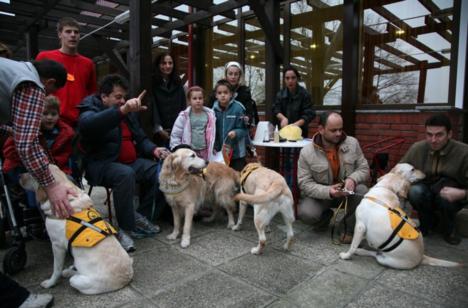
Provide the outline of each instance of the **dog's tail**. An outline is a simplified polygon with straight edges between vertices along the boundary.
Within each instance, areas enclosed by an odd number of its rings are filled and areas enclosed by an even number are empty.
[[[456,262],[449,261],[435,258],[427,256],[428,255],[423,255],[423,258],[421,262],[422,264],[434,266],[449,267],[456,267],[463,266],[463,264]]]
[[[284,184],[278,181],[273,183],[272,184],[264,193],[252,195],[253,194],[239,193],[234,196],[234,200],[237,201],[242,201],[246,202],[250,204],[258,204],[270,202],[272,200],[278,197],[282,194],[283,190]]]

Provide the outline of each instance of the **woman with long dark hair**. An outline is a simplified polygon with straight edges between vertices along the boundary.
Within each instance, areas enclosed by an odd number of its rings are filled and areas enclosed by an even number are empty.
[[[157,56],[153,63],[152,73],[153,109],[153,128],[154,138],[168,146],[171,131],[179,112],[186,108],[186,100],[182,82],[178,74],[176,64],[171,54],[167,52],[163,52]]]

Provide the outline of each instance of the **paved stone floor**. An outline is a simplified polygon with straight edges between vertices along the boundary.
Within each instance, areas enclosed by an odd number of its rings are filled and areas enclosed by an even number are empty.
[[[183,250],[177,242],[169,242],[165,237],[171,231],[169,225],[163,225],[163,232],[155,237],[137,241],[137,251],[133,253],[135,274],[132,283],[123,289],[113,293],[96,296],[85,296],[72,289],[66,279],[62,279],[58,285],[49,291],[55,296],[55,307],[275,307],[468,307],[468,267],[450,268],[423,266],[407,271],[392,270],[378,265],[374,259],[356,256],[350,261],[339,260],[338,253],[347,249],[346,245],[337,246],[331,243],[329,233],[316,234],[307,226],[299,222],[294,223],[296,241],[290,253],[283,251],[281,246],[285,239],[280,216],[276,217],[267,236],[268,241],[265,253],[261,256],[250,255],[250,249],[256,244],[257,236],[250,213],[241,231],[235,232],[226,229],[223,218],[212,224],[195,223],[192,235],[192,245]],[[26,268],[13,278],[35,292],[47,292],[38,285],[51,274],[52,266],[52,253],[48,242],[31,241],[27,243],[28,261]],[[459,246],[449,246],[437,235],[425,240],[427,255],[468,263],[468,239],[464,239]],[[92,194],[98,205],[102,203],[102,191]],[[0,255],[2,259],[5,250],[1,250]]]

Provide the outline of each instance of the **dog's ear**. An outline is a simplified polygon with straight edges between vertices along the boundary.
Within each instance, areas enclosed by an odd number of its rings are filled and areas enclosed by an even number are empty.
[[[396,185],[395,190],[396,191],[398,196],[404,199],[407,199],[407,195],[411,185],[412,184],[401,177],[401,179],[396,181],[395,182]]]

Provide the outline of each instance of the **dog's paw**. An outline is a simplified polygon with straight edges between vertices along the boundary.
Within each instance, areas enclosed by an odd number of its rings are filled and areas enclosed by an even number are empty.
[[[41,284],[40,283],[41,287],[45,288],[49,288],[53,287],[56,283],[57,282],[51,279],[46,279],[48,280],[44,280]]]
[[[284,245],[284,247],[283,245],[284,250],[288,251],[290,250],[292,246],[295,241],[295,239],[293,238],[289,239],[288,239]]]
[[[173,233],[169,234],[166,238],[169,240],[176,240],[178,236],[178,234],[176,233]]]
[[[241,229],[241,225],[239,224],[237,224],[231,227],[233,228],[230,228],[234,231],[239,231]]]
[[[227,229],[232,229],[236,226],[235,225],[234,223],[230,223],[227,225]]]
[[[351,254],[350,254],[346,252],[341,252],[339,255],[341,259],[346,260],[352,259],[351,258]]]
[[[76,270],[73,268],[75,267],[72,267],[68,268],[62,271],[62,277],[65,278],[69,278],[73,276],[74,274],[75,276]]]
[[[261,254],[261,249],[259,247],[255,247],[251,249],[251,254],[257,255]]]
[[[184,248],[188,247],[190,244],[190,237],[183,237],[181,243],[181,247]]]

